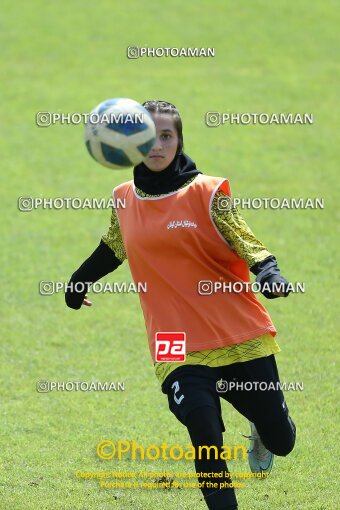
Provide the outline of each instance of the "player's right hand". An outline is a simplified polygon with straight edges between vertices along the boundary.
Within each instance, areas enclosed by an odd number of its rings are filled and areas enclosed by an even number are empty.
[[[92,302],[87,299],[87,294],[86,294],[84,299],[82,305],[88,306],[92,306]]]

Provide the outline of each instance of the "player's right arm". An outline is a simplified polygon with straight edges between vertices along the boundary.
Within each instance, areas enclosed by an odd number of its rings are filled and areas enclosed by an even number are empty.
[[[99,245],[96,249],[90,256],[73,274],[70,280],[65,296],[65,300],[68,307],[75,309],[80,309],[82,305],[89,306],[92,304],[87,298],[87,292],[90,286],[101,278],[113,271],[122,264],[126,257],[125,249],[123,244],[116,211],[112,208],[111,223],[107,234],[103,236]]]

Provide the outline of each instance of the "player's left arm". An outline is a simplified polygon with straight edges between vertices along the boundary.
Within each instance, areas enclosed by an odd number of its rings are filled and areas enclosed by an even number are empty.
[[[289,283],[281,274],[275,257],[256,237],[240,214],[237,208],[233,206],[228,189],[224,191],[218,190],[212,202],[211,211],[213,220],[220,233],[236,253],[246,261],[250,270],[256,277],[256,282],[263,288],[264,283],[266,288],[272,288],[273,284],[282,288],[282,292],[270,291],[264,289],[261,291],[266,298],[271,299],[279,297],[287,297],[289,293]]]

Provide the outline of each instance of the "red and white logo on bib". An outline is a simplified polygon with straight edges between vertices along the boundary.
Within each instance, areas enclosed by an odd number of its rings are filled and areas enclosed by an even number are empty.
[[[157,332],[155,339],[155,362],[181,362],[185,361],[186,357],[186,334],[183,332]]]

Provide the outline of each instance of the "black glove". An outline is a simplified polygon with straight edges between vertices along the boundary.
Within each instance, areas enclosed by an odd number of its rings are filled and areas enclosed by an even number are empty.
[[[273,289],[273,284],[278,287],[284,293],[284,297],[287,297],[291,289],[289,289],[289,282],[280,274],[280,270],[278,267],[276,259],[274,256],[270,256],[251,267],[250,270],[252,273],[256,275],[256,282],[260,284],[261,289],[261,293],[268,299],[275,299],[281,296],[276,295],[269,289]]]
[[[86,294],[90,286],[95,282],[115,269],[123,263],[115,256],[113,251],[101,240],[100,244],[88,259],[80,266],[78,270],[74,272],[69,283],[65,296],[65,300],[68,307],[75,309],[80,309]],[[77,283],[79,284],[77,289]]]

